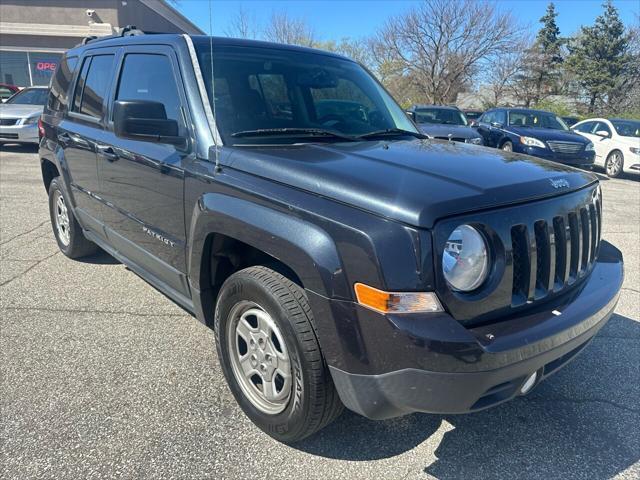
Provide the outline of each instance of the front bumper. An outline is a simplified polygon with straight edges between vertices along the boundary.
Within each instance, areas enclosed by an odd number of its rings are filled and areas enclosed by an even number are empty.
[[[22,125],[0,126],[0,142],[13,143],[32,143],[39,144],[38,129],[37,124],[30,124],[28,125]]]
[[[590,166],[594,164],[595,156],[595,151],[583,151],[576,154],[564,154],[556,153],[547,148],[542,148],[526,146],[521,144],[514,144],[514,151],[525,154],[572,166]]]
[[[319,336],[335,385],[344,404],[353,411],[374,419],[385,419],[413,412],[444,413],[466,413],[494,406],[516,396],[529,375],[537,371],[538,380],[549,376],[567,363],[581,351],[611,316],[617,303],[623,278],[623,264],[621,252],[606,242],[601,242],[599,257],[589,277],[566,295],[498,322],[467,328],[446,314],[435,316],[382,316],[356,306],[357,321],[343,317],[349,310],[329,299],[323,308],[329,308],[338,322],[345,322],[337,345],[329,345],[320,328]],[[313,309],[322,308],[322,301],[315,295],[310,295]]]

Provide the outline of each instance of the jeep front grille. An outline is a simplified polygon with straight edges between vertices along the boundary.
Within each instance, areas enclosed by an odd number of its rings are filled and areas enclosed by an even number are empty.
[[[548,146],[554,153],[567,154],[575,154],[581,151],[584,147],[582,143],[575,142],[557,141],[547,141]]]
[[[524,225],[516,225],[511,228],[512,258],[513,259],[512,306],[517,306],[545,297],[551,292],[558,292],[571,285],[590,270],[595,259],[600,237],[600,223],[601,215],[599,202],[593,202],[579,207],[565,215],[555,216],[548,220],[538,220],[532,226]]]
[[[600,241],[601,227],[601,203],[598,186],[593,184],[582,189],[549,198],[501,208],[451,217],[438,222],[434,228],[436,289],[441,300],[453,317],[464,322],[492,321],[502,317],[507,318],[513,314],[514,309],[522,309],[570,291],[589,275],[596,261]],[[447,283],[442,272],[442,256],[447,240],[454,228],[462,224],[470,224],[482,231],[490,247],[492,268],[486,281],[475,292],[463,293],[452,290]]]

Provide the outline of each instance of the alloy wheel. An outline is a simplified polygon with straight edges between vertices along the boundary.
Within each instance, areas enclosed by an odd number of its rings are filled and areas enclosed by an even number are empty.
[[[607,174],[612,177],[618,176],[622,168],[622,155],[618,152],[614,152],[609,158],[606,166]]]
[[[253,302],[243,301],[235,305],[231,310],[227,324],[227,338],[232,369],[236,380],[247,399],[259,410],[267,414],[275,415],[283,411],[287,406],[291,395],[292,385],[292,373],[290,356],[282,334],[274,319],[261,307]]]
[[[69,213],[64,198],[59,190],[55,192],[54,204],[55,206],[55,222],[59,240],[65,247],[69,245],[70,241],[70,224]]]

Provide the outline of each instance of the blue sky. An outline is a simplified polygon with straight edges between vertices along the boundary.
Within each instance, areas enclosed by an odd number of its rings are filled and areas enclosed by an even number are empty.
[[[398,14],[420,1],[402,0],[301,0],[277,1],[255,0],[211,0],[213,11],[213,30],[215,35],[223,35],[229,21],[242,5],[245,10],[251,11],[258,22],[265,23],[273,11],[285,11],[291,16],[304,18],[313,28],[317,36],[323,40],[365,36],[370,34],[390,16]],[[558,22],[562,35],[567,36],[577,31],[581,25],[590,25],[602,10],[602,0],[555,0],[556,8],[559,13]],[[548,3],[546,0],[495,0],[501,8],[511,11],[526,24],[535,30],[539,27],[538,19],[543,15]],[[209,0],[177,0],[177,8],[205,32],[209,32]],[[614,2],[625,24],[629,25],[638,21],[636,16],[640,10],[640,0],[615,0]]]

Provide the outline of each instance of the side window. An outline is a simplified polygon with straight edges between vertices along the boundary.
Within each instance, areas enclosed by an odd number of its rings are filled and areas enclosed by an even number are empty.
[[[594,133],[599,131],[603,131],[607,132],[611,137],[611,130],[606,123],[602,122],[597,122],[595,127],[593,131]]]
[[[73,110],[86,115],[97,118],[101,118],[104,104],[104,100],[108,91],[114,59],[114,55],[97,55],[90,58],[85,59],[78,83],[75,90]]]
[[[574,128],[576,131],[589,134],[593,132],[594,122],[586,122]]]
[[[126,54],[118,83],[118,90],[115,97],[116,100],[143,100],[159,102],[164,105],[167,119],[178,121],[182,135],[185,127],[182,119],[180,98],[170,59],[166,56],[161,54],[144,54],[133,53]]]
[[[494,114],[496,112],[491,111],[483,114],[479,120],[479,122],[485,123],[489,124],[493,122],[495,117]]]
[[[91,63],[91,57],[86,57],[83,62],[82,67],[76,85],[73,97],[72,110],[79,113],[81,103],[82,95],[90,63]]]
[[[495,112],[495,119],[494,121],[499,123],[503,125],[507,125],[507,115],[506,111],[502,110],[498,110],[500,111]]]
[[[60,111],[66,108],[68,100],[68,92],[78,61],[77,57],[63,57],[52,80],[47,107],[54,111]]]

